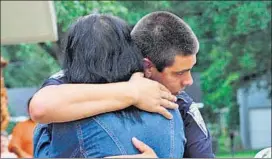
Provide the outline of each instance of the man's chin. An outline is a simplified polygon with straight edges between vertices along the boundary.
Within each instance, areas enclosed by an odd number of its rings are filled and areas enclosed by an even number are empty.
[[[180,92],[171,93],[176,96],[177,95],[182,91],[178,91]]]
[[[171,92],[172,95],[178,95],[184,91],[186,89],[184,88],[180,88],[182,89],[175,91],[177,92]]]
[[[177,95],[183,92],[184,90],[185,89],[181,89],[181,90],[173,94],[173,95]]]

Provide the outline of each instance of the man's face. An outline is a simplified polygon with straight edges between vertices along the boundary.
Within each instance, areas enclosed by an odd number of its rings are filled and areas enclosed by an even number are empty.
[[[172,94],[177,95],[180,91],[184,90],[187,86],[189,86],[193,84],[193,80],[191,74],[191,70],[196,63],[196,56],[195,54],[193,55],[184,56],[180,55],[176,55],[174,59],[174,63],[170,66],[164,68],[162,72],[159,72],[154,65],[150,68],[151,76],[150,78],[159,82],[169,89]]]

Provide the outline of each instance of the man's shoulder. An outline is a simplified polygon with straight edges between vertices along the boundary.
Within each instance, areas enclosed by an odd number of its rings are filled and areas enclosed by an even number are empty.
[[[192,103],[193,101],[193,99],[184,91],[180,92],[177,96],[177,98],[182,100],[186,103]]]
[[[64,70],[61,70],[57,72],[49,77],[49,79],[59,79],[59,80],[65,77]]]
[[[64,81],[66,81],[65,78],[65,74],[63,70],[60,70],[60,71],[52,75],[47,79],[45,80],[41,87],[42,88],[46,86],[53,85],[58,85],[67,83]]]

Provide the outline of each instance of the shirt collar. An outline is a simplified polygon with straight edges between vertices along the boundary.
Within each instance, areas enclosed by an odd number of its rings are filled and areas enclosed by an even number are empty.
[[[182,100],[183,102],[187,104],[191,104],[193,101],[193,99],[184,91],[182,91],[176,96],[178,100]]]

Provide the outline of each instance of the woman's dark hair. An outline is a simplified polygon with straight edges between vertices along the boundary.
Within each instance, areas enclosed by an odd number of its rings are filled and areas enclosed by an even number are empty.
[[[127,23],[121,19],[113,16],[108,15],[92,14],[80,18],[70,27],[65,41],[63,69],[65,70],[65,76],[68,83],[110,83],[115,82],[128,81],[133,73],[138,72],[143,72],[142,56],[141,54],[132,40],[130,34],[131,29]],[[136,109],[130,107],[126,112],[130,112],[133,116],[137,115]]]

